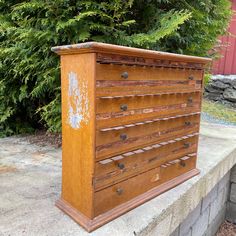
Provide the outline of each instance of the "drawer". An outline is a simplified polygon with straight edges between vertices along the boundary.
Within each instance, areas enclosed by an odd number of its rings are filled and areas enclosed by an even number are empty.
[[[153,94],[164,92],[175,92],[177,91],[182,92],[192,90],[200,90],[202,86],[202,71],[196,70],[172,68],[162,68],[134,66],[117,65],[107,64],[108,65],[101,64],[97,64],[96,67],[97,78],[96,79],[96,97],[105,96],[128,95],[146,94],[155,93]]]
[[[159,119],[159,118],[150,123],[142,122],[135,124],[126,125],[123,129],[121,126],[117,128],[107,129],[102,129],[96,132],[96,159],[100,160],[110,156],[116,155],[126,151],[129,151],[135,148],[143,147],[143,146],[155,143],[159,141],[165,141],[171,139],[175,136],[179,136],[189,134],[194,132],[198,132],[199,126],[200,114],[192,114],[194,115],[189,115],[178,117]]]
[[[118,98],[96,99],[96,117],[97,129],[113,126],[117,126],[125,124],[129,122],[141,121],[159,117],[171,116],[189,113],[196,112],[200,112],[200,105],[201,93],[197,92],[193,93],[173,94],[166,95],[156,96],[138,96],[126,98]]]
[[[137,174],[159,166],[164,163],[172,160],[177,159],[185,155],[192,153],[196,153],[197,149],[198,138],[198,134],[192,134],[178,138],[149,146],[145,146],[144,148],[132,150],[131,152],[124,153],[120,155],[111,158],[96,162],[95,167],[95,174],[94,185],[96,190],[107,187],[125,179],[126,178],[133,176]]]
[[[192,154],[183,157],[179,159],[164,164],[157,168],[155,168],[124,181],[102,190],[95,192],[94,201],[95,216],[97,216],[141,194],[161,184],[186,172],[191,170],[195,167],[196,159],[196,154]]]
[[[161,165],[160,169],[161,171],[160,175],[161,181],[162,183],[170,180],[191,170],[195,168],[196,165],[197,155],[196,153],[192,153],[194,154],[189,154],[179,159],[177,159]]]

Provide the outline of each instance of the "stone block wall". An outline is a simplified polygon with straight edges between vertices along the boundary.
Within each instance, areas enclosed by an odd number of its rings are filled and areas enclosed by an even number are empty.
[[[213,77],[209,84],[205,87],[204,96],[206,98],[210,100],[220,102],[220,103],[228,105],[234,108],[236,108],[236,76],[232,76],[228,77],[224,76],[217,76]]]
[[[170,236],[214,236],[218,229],[225,219],[227,203],[229,195],[230,181],[230,173],[227,173],[220,181],[201,201],[198,205],[176,229]],[[235,214],[236,212],[236,180],[235,183],[235,197],[234,195],[235,203]],[[236,179],[236,168],[235,170],[235,181]]]
[[[229,198],[227,205],[227,210],[226,219],[231,222],[234,223],[236,223],[236,166],[234,166],[231,171],[230,185],[230,189]]]

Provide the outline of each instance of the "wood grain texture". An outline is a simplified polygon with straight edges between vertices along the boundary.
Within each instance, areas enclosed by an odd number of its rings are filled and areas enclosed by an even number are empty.
[[[82,54],[78,55],[66,55],[62,56],[61,61],[62,91],[62,198],[75,208],[82,212],[85,216],[92,218],[93,216],[93,190],[92,181],[94,169],[94,156],[95,134],[95,106],[94,102],[95,74],[95,54]]]
[[[158,96],[142,96],[128,97],[122,98],[124,97],[109,99],[102,99],[98,98],[96,99],[97,109],[96,108],[97,114],[108,113],[112,113],[111,118],[114,113],[121,113],[122,111],[123,116],[125,116],[127,111],[127,115],[131,114],[132,115],[133,114],[132,110],[145,109],[151,108],[153,107],[173,105],[178,104],[186,104],[182,106],[185,107],[190,106],[195,102],[199,103],[201,94],[198,92],[192,93],[194,92],[191,93],[177,94],[169,94]],[[122,109],[121,105],[126,105],[127,107],[125,111],[125,113]],[[144,113],[148,113],[148,111],[144,111]]]
[[[200,70],[204,68],[204,63],[185,61],[178,60],[177,58],[171,60],[167,58],[156,58],[158,57],[149,58],[141,56],[129,55],[117,55],[115,51],[114,51],[110,53],[97,53],[97,62],[101,64],[125,65],[132,66],[138,66],[157,67],[171,68],[176,69],[174,68],[185,69],[195,69]]]
[[[97,81],[97,85],[96,94],[97,97],[102,97],[111,96],[116,97],[120,96],[120,97],[124,96],[139,95],[145,96],[143,95],[153,95],[153,96],[165,94],[175,94],[177,90],[179,94],[183,94],[187,92],[197,92],[201,91],[201,87],[202,87],[201,83],[197,83],[200,81],[189,82],[181,81],[175,82],[165,81],[153,82],[147,81],[144,83],[133,81],[128,81],[124,82],[116,81],[103,82]]]
[[[190,137],[186,136],[180,138],[176,138],[176,140],[170,140],[149,146],[145,146],[144,148],[133,150],[129,152],[101,161],[96,162],[95,167],[95,177],[94,182],[96,191],[114,184],[118,182],[131,177],[138,174],[159,166],[169,161],[177,159],[191,153],[195,153],[197,149],[198,134]]]
[[[183,161],[177,158],[178,162],[169,164],[171,162],[168,162],[168,166],[164,166],[158,167],[133,177],[102,190],[95,193],[95,217],[125,202],[165,182],[191,170],[195,168],[196,157],[191,157]]]
[[[105,145],[110,143],[123,141],[125,142],[131,139],[136,137],[149,135],[156,132],[159,132],[163,134],[169,133],[168,130],[173,130],[174,132],[174,129],[180,126],[184,129],[192,126],[199,123],[200,115],[201,114],[194,114],[196,115],[183,116],[172,118],[166,118],[160,119],[162,118],[153,119],[152,122],[142,122],[132,123],[128,125],[124,126],[119,126],[109,129],[109,128],[96,131],[96,146],[98,147],[102,145]]]
[[[97,78],[96,87],[96,96],[100,97],[103,96],[119,96],[153,94],[168,93],[182,92],[193,91],[200,91],[202,84],[202,70],[190,70],[176,69],[145,67],[132,66],[116,65],[111,64],[107,65],[97,63],[96,67],[97,73],[96,80]]]
[[[104,99],[98,98],[96,100],[96,108],[97,112],[96,117],[96,128],[98,129],[115,126],[124,125],[132,123],[141,122],[147,120],[164,117],[169,117],[191,113],[200,111],[200,107],[201,93],[195,92],[196,93],[176,94],[171,94],[159,96],[142,96],[131,98],[120,98]],[[124,111],[121,109],[124,105],[128,108]]]
[[[202,71],[191,69],[188,70],[176,68],[174,69],[161,67],[161,68],[150,67],[140,66],[130,66],[122,65],[106,64],[102,64],[96,63],[96,69],[97,73],[96,80],[101,81],[105,80],[106,81],[114,80],[117,81],[137,81],[135,80],[142,81],[150,81],[148,80],[155,81],[164,80],[179,81],[177,80],[185,81],[189,81],[189,76],[193,80],[201,80],[202,77],[201,72]],[[129,73],[128,74],[128,78],[126,79],[121,76],[125,72]]]
[[[111,140],[104,135],[99,135],[99,142],[105,142],[105,144],[97,145],[96,148],[96,159],[99,160],[104,159],[111,156],[118,155],[123,152],[130,151],[135,148],[140,148],[146,145],[150,145],[155,143],[169,140],[173,137],[178,136],[183,136],[195,132],[199,132],[199,116],[190,116],[192,117],[181,118],[165,122],[165,121],[159,123],[159,125],[152,126],[150,125],[142,130],[142,126],[137,127],[131,127],[132,131],[128,131],[128,128],[126,133],[120,133],[120,131],[113,131],[109,132],[111,137]],[[121,140],[119,136],[123,134],[127,134],[127,140]],[[117,140],[115,141],[111,142],[113,138]],[[187,123],[190,122],[190,124]]]

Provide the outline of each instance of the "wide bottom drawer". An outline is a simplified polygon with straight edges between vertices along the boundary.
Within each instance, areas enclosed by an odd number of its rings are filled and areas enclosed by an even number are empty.
[[[195,168],[196,162],[196,154],[192,155],[188,155],[173,161],[171,161],[151,170],[114,185],[108,188],[95,192],[95,207],[94,205],[95,213],[95,217],[125,202],[165,182],[178,176]]]

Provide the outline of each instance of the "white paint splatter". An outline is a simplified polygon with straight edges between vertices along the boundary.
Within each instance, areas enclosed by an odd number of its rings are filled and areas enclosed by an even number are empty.
[[[69,72],[68,77],[69,81],[68,96],[68,124],[74,129],[79,129],[81,125],[81,121],[87,124],[89,120],[89,110],[88,93],[87,86],[88,88],[87,82],[79,80],[78,81],[77,74],[73,72]]]

